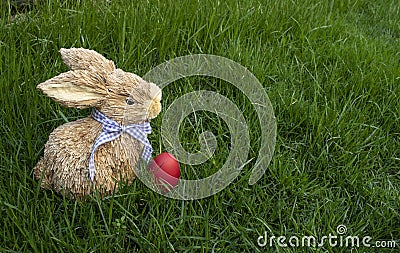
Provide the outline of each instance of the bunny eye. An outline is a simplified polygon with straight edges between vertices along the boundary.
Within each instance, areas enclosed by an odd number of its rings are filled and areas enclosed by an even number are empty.
[[[126,103],[127,105],[131,105],[135,104],[135,102],[132,98],[128,97],[127,99],[126,97]]]

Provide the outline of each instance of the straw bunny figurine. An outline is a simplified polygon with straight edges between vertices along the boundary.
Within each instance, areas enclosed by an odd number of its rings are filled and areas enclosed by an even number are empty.
[[[152,83],[147,82],[135,74],[116,69],[114,63],[94,51],[80,48],[60,49],[61,57],[70,70],[39,84],[37,88],[56,101],[67,107],[84,108],[93,107],[92,115],[60,126],[51,133],[48,141],[45,145],[44,155],[35,167],[34,172],[35,177],[41,181],[41,187],[65,194],[69,197],[80,199],[96,190],[100,192],[103,196],[111,194],[119,187],[117,182],[121,180],[130,184],[135,177],[135,166],[141,156],[148,161],[151,157],[152,149],[146,135],[152,132],[149,121],[157,116],[161,109],[161,91],[159,87]]]

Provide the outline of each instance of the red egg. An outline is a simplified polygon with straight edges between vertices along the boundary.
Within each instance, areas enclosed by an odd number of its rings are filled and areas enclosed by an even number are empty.
[[[160,186],[164,194],[168,191],[172,190],[172,188],[178,185],[180,174],[180,169],[179,164],[176,158],[171,154],[164,152],[154,158],[154,160],[150,162],[149,167],[150,172],[154,175],[155,183]]]

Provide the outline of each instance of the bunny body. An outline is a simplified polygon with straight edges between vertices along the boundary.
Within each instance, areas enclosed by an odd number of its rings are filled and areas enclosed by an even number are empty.
[[[44,154],[34,169],[36,179],[42,179],[41,186],[46,189],[51,189],[59,193],[63,193],[70,197],[79,199],[97,190],[103,195],[112,194],[118,187],[120,179],[130,185],[135,177],[134,168],[142,153],[144,145],[138,140],[126,133],[122,133],[119,137],[98,147],[94,154],[96,175],[92,182],[89,176],[88,164],[93,145],[97,137],[101,134],[103,126],[90,116],[60,126],[51,133],[45,147]],[[135,75],[115,68],[113,63],[94,51],[85,49],[60,49],[64,61],[72,70],[61,74],[38,85],[38,89],[65,106],[78,108],[95,107],[108,117],[121,125],[138,124],[148,121],[159,113],[161,109],[161,91],[155,84],[149,83]]]

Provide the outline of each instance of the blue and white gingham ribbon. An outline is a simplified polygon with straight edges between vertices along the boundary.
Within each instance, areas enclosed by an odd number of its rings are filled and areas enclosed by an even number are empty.
[[[100,122],[103,126],[102,131],[96,139],[90,154],[89,165],[89,174],[92,181],[94,180],[95,174],[95,168],[94,155],[97,148],[101,145],[116,139],[124,132],[128,133],[130,135],[140,141],[144,145],[144,149],[142,154],[142,158],[149,162],[151,158],[152,152],[153,150],[150,143],[147,138],[147,135],[151,133],[151,127],[149,122],[145,122],[141,124],[133,124],[125,126],[121,126],[116,122],[106,116],[98,110],[94,108],[91,115],[96,121]]]

